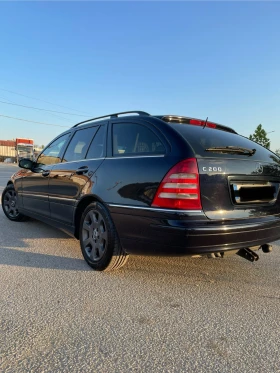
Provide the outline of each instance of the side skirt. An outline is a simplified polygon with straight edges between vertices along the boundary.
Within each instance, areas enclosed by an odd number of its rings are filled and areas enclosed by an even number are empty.
[[[64,224],[57,220],[52,219],[32,212],[23,208],[20,208],[19,211],[23,214],[27,216],[35,219],[52,226],[62,231],[72,237],[75,238],[74,234],[75,232],[75,227],[73,226],[68,225]]]

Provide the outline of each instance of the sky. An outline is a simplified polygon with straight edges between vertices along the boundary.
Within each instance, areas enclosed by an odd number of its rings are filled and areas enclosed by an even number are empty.
[[[0,139],[12,139],[18,137],[33,138],[36,144],[44,146],[60,133],[76,123],[97,116],[128,110],[142,110],[154,114],[174,114],[200,118],[231,126],[239,133],[245,136],[252,134],[260,122],[268,133],[273,151],[280,147],[280,2],[113,2],[0,2]],[[56,111],[64,113],[51,113],[2,103],[7,102]],[[51,124],[56,126],[31,123],[3,117],[2,115]]]

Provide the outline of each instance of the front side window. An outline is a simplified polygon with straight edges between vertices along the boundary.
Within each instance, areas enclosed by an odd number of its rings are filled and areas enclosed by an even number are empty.
[[[97,125],[96,127],[92,127],[76,131],[68,146],[63,159],[63,162],[68,162],[77,161],[85,159],[89,146],[91,142],[99,127]]]
[[[43,165],[47,165],[56,164],[61,162],[61,157],[65,148],[68,138],[69,140],[70,133],[69,133],[60,137],[53,142],[46,148],[44,150],[40,155],[37,160],[37,164]]]
[[[163,144],[156,134],[146,126],[138,124],[126,123],[113,123],[113,156],[138,155],[146,155],[165,154],[165,148]]]

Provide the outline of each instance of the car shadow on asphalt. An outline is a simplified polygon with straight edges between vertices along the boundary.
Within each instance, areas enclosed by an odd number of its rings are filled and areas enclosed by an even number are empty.
[[[39,221],[32,219],[25,222],[16,223],[10,221],[5,218],[4,214],[0,214],[0,265],[5,265],[37,268],[82,271],[90,271],[91,269],[87,264],[82,257],[78,241],[61,231]]]
[[[7,219],[0,210],[0,245],[2,244],[1,239],[6,236],[10,236],[10,241],[6,245],[10,246],[14,246],[18,243],[24,244],[23,240],[28,239],[53,238],[60,239],[74,239],[62,231],[42,222],[31,218],[26,221],[22,222],[13,222]]]
[[[0,248],[0,265],[5,265],[25,267],[41,268],[48,269],[52,269],[76,271],[90,271],[91,269],[87,266],[86,262],[82,259],[52,255],[30,252],[9,248]]]
[[[10,248],[0,248],[0,265],[4,265],[26,267],[49,269],[64,270],[69,271],[91,271],[91,269],[86,263],[83,259],[44,254],[24,251]]]

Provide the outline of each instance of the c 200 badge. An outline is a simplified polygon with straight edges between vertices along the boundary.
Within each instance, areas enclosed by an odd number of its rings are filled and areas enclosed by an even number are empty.
[[[205,167],[206,166],[202,167],[202,171],[207,172],[223,172],[222,167],[209,166]]]

